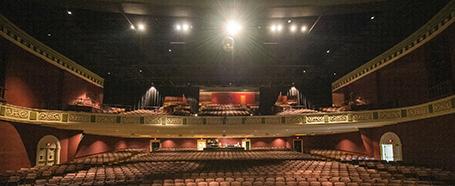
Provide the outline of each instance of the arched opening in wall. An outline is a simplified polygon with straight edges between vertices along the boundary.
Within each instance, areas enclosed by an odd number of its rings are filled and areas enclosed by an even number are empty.
[[[161,147],[161,145],[160,140],[156,140],[156,139],[154,140],[150,140],[150,150],[151,152],[158,151]]]
[[[390,132],[385,132],[381,137],[380,142],[380,146],[381,160],[392,161],[401,161],[403,160],[402,155],[402,145],[401,141],[399,137],[396,133]]]
[[[60,150],[61,148],[59,140],[55,136],[51,135],[46,135],[39,140],[37,147],[36,166],[51,166],[55,164],[59,164],[60,162]]]
[[[303,140],[301,139],[294,139],[293,142],[293,151],[298,152],[303,152]]]
[[[251,140],[246,138],[244,139],[242,139],[242,147],[246,150],[251,150]]]

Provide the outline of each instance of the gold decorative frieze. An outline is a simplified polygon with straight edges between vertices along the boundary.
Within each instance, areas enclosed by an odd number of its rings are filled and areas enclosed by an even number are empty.
[[[134,116],[122,116],[121,119],[122,123],[127,124],[139,124],[140,122],[140,117]]]
[[[206,117],[207,124],[209,124],[214,125],[223,124],[223,118],[219,117]]]
[[[306,123],[309,124],[318,124],[325,123],[325,116],[323,115],[307,115],[306,118]]]
[[[261,124],[262,121],[261,118],[257,117],[246,117],[245,120],[245,124]]]
[[[229,125],[236,124],[242,124],[242,120],[244,120],[240,117],[227,117],[225,121],[226,124],[231,124]]]
[[[335,115],[328,115],[328,119],[329,123],[339,123],[348,122],[348,114],[337,114]]]
[[[166,125],[182,125],[183,123],[183,118],[177,117],[167,117],[166,120]]]
[[[425,105],[426,106],[415,107],[407,109],[407,116],[410,117],[421,116],[429,113],[429,107]]]
[[[82,114],[70,113],[68,117],[68,121],[70,122],[83,123],[89,123],[90,121],[90,115],[86,114]]]
[[[152,117],[144,117],[144,124],[162,124],[162,117],[150,116]]]
[[[265,124],[280,124],[281,122],[281,118],[279,117],[266,117],[265,120]]]
[[[455,12],[455,1],[451,1],[443,8],[430,20],[407,38],[365,64],[345,75],[332,83],[332,92],[336,91],[341,88],[346,86],[365,76],[382,68],[387,65],[392,63],[426,43],[450,26],[455,20],[454,16]]]
[[[303,116],[288,116],[290,117],[285,117],[285,123],[288,124],[302,124],[306,122],[305,117]]]
[[[373,120],[373,113],[371,112],[363,112],[359,113],[354,113],[350,114],[352,115],[352,120],[353,122],[368,121]]]
[[[378,119],[382,120],[397,119],[401,118],[401,110],[394,110],[390,111],[384,111],[378,112]]]
[[[18,119],[29,119],[29,114],[31,113],[27,110],[18,108],[6,107],[5,111],[5,115],[6,117],[10,117]]]
[[[38,120],[45,121],[61,121],[61,113],[51,112],[39,112],[38,116]]]
[[[205,123],[204,122],[203,118],[199,117],[189,117],[188,119],[188,123],[191,124],[201,125]]]
[[[449,100],[445,100],[443,101],[437,102],[432,105],[433,107],[433,112],[441,112],[449,110],[453,109],[452,108],[452,102]]]
[[[248,125],[273,125],[277,124],[285,126],[295,125],[318,124],[332,125],[352,123],[359,123],[396,122],[410,121],[425,118],[429,118],[441,115],[455,113],[455,95],[424,104],[409,107],[379,110],[375,110],[356,112],[316,113],[287,116],[257,116],[235,117],[198,117],[190,116],[186,117],[174,116],[131,116],[115,114],[99,114],[80,112],[69,112],[27,108],[0,103],[0,120],[23,122],[41,124],[50,123],[75,124],[91,124],[96,123],[136,125],[141,124],[167,125],[231,125],[235,124]]]
[[[96,118],[96,123],[117,123],[117,117],[115,116],[111,116],[97,115]]]
[[[85,80],[97,86],[102,87],[104,83],[104,79],[89,70],[85,68],[63,55],[44,44],[40,42],[16,26],[7,19],[4,16],[0,15],[0,36],[10,41],[17,46],[25,50],[49,63],[60,68]]]

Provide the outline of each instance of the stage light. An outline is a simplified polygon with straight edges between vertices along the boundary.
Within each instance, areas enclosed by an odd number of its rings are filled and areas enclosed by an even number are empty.
[[[175,27],[176,30],[179,31],[183,28],[182,27],[180,24],[177,24]]]
[[[330,52],[330,50],[327,50],[326,53],[329,54]]]
[[[169,51],[171,54],[172,50],[173,49],[168,49],[168,53]]]
[[[280,23],[280,25],[277,25],[276,28],[277,31],[280,32],[281,32],[283,27]]]
[[[277,28],[276,29],[276,25],[271,25],[270,29],[271,31],[272,32],[276,32]]]
[[[134,25],[131,24],[130,27],[131,30],[135,30],[136,29]]]
[[[228,35],[233,36],[237,34],[241,31],[241,27],[240,23],[234,20],[229,20],[225,25],[225,30]]]
[[[49,38],[50,37],[53,35],[50,33],[47,34]]]
[[[370,19],[370,20],[374,20],[375,18],[375,16],[371,16]]]
[[[145,31],[145,28],[146,30],[145,24],[141,23],[140,22],[137,26],[139,31]]]
[[[182,28],[184,32],[185,32],[189,31],[190,27],[190,25],[186,23],[183,23]]]
[[[305,25],[304,24],[301,28],[301,32],[306,32],[307,30],[307,26]]]
[[[68,10],[67,13],[68,15],[72,15],[72,12]]]
[[[297,26],[294,24],[292,24],[289,28],[292,33],[295,33],[297,30]]]

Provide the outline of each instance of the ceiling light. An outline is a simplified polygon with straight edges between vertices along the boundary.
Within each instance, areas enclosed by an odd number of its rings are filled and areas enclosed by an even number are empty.
[[[329,54],[330,52],[330,50],[327,50],[326,53]]]
[[[182,27],[183,31],[187,32],[188,31],[190,27],[189,24],[185,23],[182,25]]]
[[[169,52],[172,52],[172,49],[168,49]]]
[[[177,24],[175,27],[176,30],[179,31],[183,28],[182,27],[180,24]]]
[[[375,18],[375,16],[371,16],[370,19],[370,20],[374,20]]]
[[[276,29],[277,29],[278,32],[281,32],[283,27],[281,26],[283,25],[277,25]]]
[[[72,12],[68,10],[67,13],[68,15],[72,15]]]
[[[276,25],[271,25],[270,29],[272,32],[276,32],[277,28],[276,29]]]
[[[145,31],[145,25],[143,23],[139,23],[137,26],[139,31]]]
[[[239,33],[241,29],[241,27],[240,23],[234,20],[232,20],[228,21],[225,25],[225,30],[228,35],[233,36]]]
[[[306,32],[307,30],[307,26],[305,25],[304,24],[301,28],[301,32]]]
[[[130,29],[135,30],[136,29],[134,25],[131,24],[130,27]]]
[[[295,32],[297,31],[297,26],[294,24],[292,24],[289,29],[290,29],[290,31],[294,33]]]
[[[47,36],[51,37],[53,35],[50,33],[48,33]]]
[[[286,22],[291,23],[293,21],[290,19]]]

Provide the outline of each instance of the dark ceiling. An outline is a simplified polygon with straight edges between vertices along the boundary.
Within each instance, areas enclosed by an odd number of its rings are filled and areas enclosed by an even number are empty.
[[[155,1],[137,0],[95,0],[91,1],[61,0],[2,0],[0,4],[1,13],[34,37],[94,72],[105,78],[105,90],[107,102],[119,102],[108,97],[122,90],[138,89],[139,93],[152,84],[160,86],[223,86],[227,85],[265,87],[289,85],[294,82],[304,88],[304,92],[322,103],[330,103],[330,83],[339,77],[361,65],[400,41],[421,26],[449,1],[447,0],[343,0],[339,1],[327,0],[263,0],[233,1],[194,0],[190,1],[178,0],[159,0]],[[235,49],[233,55],[223,49],[222,42],[225,36],[221,28],[224,22],[232,17],[243,23],[242,32],[235,37]],[[175,31],[174,26],[178,22],[187,22],[193,26],[189,34],[180,34]],[[308,25],[308,31],[304,33],[289,33],[288,28],[291,24]],[[273,22],[285,25],[281,34],[272,34],[268,28]],[[130,24],[145,23],[147,31],[130,30]]]

